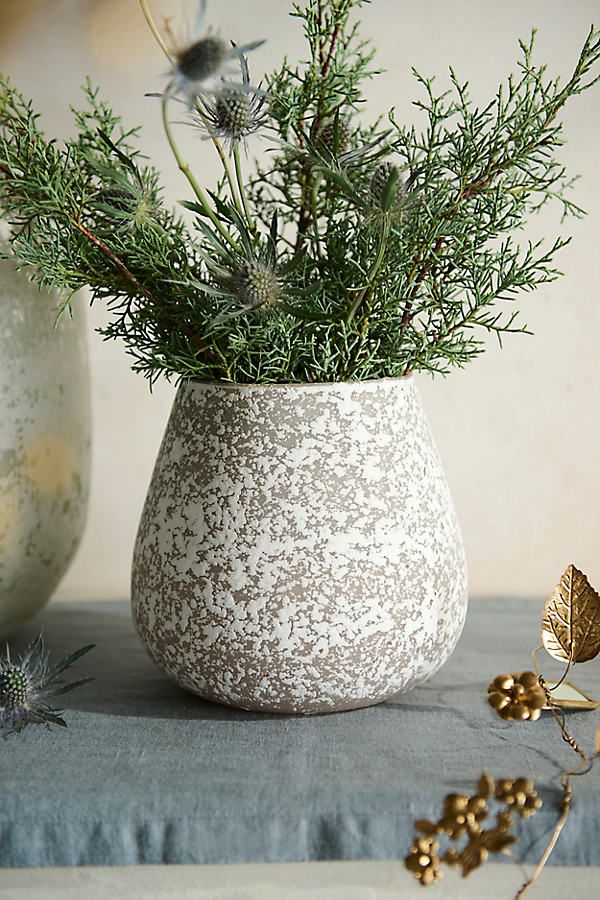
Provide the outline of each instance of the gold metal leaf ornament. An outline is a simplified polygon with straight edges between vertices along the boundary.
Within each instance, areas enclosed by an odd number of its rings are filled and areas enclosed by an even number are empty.
[[[586,576],[574,566],[570,564],[550,598],[546,601],[542,622],[542,638],[545,649],[554,659],[576,663],[584,662],[594,658],[600,651],[600,596],[590,584]]]

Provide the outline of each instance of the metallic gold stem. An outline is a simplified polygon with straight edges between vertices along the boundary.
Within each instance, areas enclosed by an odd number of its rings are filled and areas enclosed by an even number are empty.
[[[552,835],[545,851],[528,881],[523,885],[515,896],[515,900],[519,900],[537,879],[547,862],[559,838],[560,834],[566,823],[571,807],[572,789],[569,775],[566,775],[563,780],[563,798],[561,806],[561,814],[556,824]]]
[[[559,681],[554,684],[552,688],[548,687],[545,681],[542,687],[546,686],[550,692],[555,691],[559,686],[563,684],[569,673],[573,664],[573,652],[571,649],[571,654],[566,666],[565,670]],[[541,645],[532,650],[532,658],[535,670],[538,678],[543,680],[542,678],[537,660],[537,654],[540,650],[545,649],[543,645]]]
[[[563,739],[579,756],[581,760],[580,764],[563,775],[563,797],[560,816],[556,824],[549,842],[542,856],[536,866],[531,876],[523,885],[516,895],[514,900],[519,900],[540,875],[552,852],[566,823],[571,808],[572,794],[571,777],[578,775],[584,775],[590,770],[594,760],[589,761],[585,752],[571,734],[566,726],[564,712],[558,708],[551,692],[564,682],[573,664],[573,653],[572,651],[564,672],[560,680],[551,688],[540,672],[537,660],[537,653],[544,647],[540,646],[532,650],[532,659],[541,686],[545,693],[550,711],[559,728]]]

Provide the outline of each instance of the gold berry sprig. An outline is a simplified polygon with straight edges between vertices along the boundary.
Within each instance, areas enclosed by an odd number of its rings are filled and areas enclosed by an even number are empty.
[[[559,817],[545,851],[531,876],[523,885],[516,896],[518,900],[535,881],[544,867],[558,840],[570,812],[572,796],[572,777],[588,774],[600,751],[600,728],[597,733],[595,752],[590,758],[567,728],[564,710],[557,702],[554,694],[567,677],[573,665],[593,659],[600,653],[600,596],[591,585],[585,574],[571,564],[563,574],[559,582],[545,604],[541,624],[542,644],[531,652],[535,671],[499,675],[488,685],[488,701],[500,717],[508,721],[534,722],[539,719],[544,708],[549,710],[561,732],[561,737],[579,757],[579,764],[574,768],[564,772],[561,779],[563,792]],[[537,655],[543,648],[555,659],[566,663],[564,672],[558,682],[550,683],[540,672]]]
[[[443,875],[442,865],[460,868],[463,878],[487,861],[489,854],[507,853],[509,847],[518,840],[512,832],[516,815],[520,818],[526,818],[534,814],[542,805],[533,782],[526,778],[495,780],[485,771],[478,780],[476,793],[470,795],[450,793],[444,798],[441,816],[437,821],[417,820],[415,827],[418,834],[405,861],[406,868],[425,886],[437,882]],[[455,844],[440,854],[440,840]],[[494,811],[495,818],[491,827],[484,827]]]
[[[562,738],[579,757],[579,764],[562,775],[562,797],[559,816],[547,846],[531,875],[518,891],[517,900],[533,885],[547,862],[567,821],[572,801],[572,777],[586,775],[600,754],[600,726],[597,730],[594,754],[587,754],[567,728],[565,714],[554,695],[574,664],[591,660],[600,653],[600,597],[580,570],[570,564],[545,605],[541,624],[542,644],[531,652],[535,670],[497,675],[487,688],[489,704],[504,721],[529,722],[539,721],[543,709],[548,709],[559,727]],[[521,777],[496,781],[484,771],[473,795],[449,794],[444,798],[441,816],[435,823],[424,819],[415,821],[416,836],[404,865],[424,887],[436,883],[443,875],[443,865],[459,868],[464,878],[487,861],[490,853],[512,856],[511,847],[518,839],[512,831],[516,816],[524,820],[535,814],[542,805],[532,779]],[[548,682],[540,672],[536,656],[543,648],[554,658],[566,663],[562,677],[555,683]],[[451,844],[441,851],[441,843]],[[490,826],[490,814],[495,818]]]

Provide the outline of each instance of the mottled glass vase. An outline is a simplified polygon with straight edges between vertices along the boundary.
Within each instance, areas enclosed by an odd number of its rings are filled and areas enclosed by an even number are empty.
[[[132,587],[133,616],[138,632],[156,663],[182,686],[207,699],[235,707],[279,713],[307,714],[339,711],[376,704],[425,680],[448,659],[461,633],[467,609],[467,570],[461,534],[447,484],[413,378],[356,383],[301,385],[234,386],[187,383],[180,387],[162,444],[140,524],[134,556]]]
[[[47,602],[67,568],[81,539],[87,509],[90,457],[90,398],[84,309],[78,305],[71,317],[67,311],[56,324],[60,297],[38,289],[23,272],[16,271],[12,262],[0,259],[0,638],[13,633]]]

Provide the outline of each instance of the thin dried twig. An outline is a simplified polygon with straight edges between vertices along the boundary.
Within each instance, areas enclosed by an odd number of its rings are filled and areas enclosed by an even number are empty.
[[[569,775],[563,779],[563,799],[561,805],[561,814],[556,824],[549,842],[543,854],[531,876],[523,885],[515,896],[515,900],[519,900],[534,883],[537,879],[545,866],[554,848],[565,825],[571,808],[572,788]]]
[[[577,753],[581,760],[578,766],[564,773],[562,777],[563,796],[560,809],[560,816],[556,823],[547,846],[529,879],[524,883],[516,895],[514,900],[519,900],[535,882],[544,868],[565,826],[571,809],[572,797],[572,790],[571,777],[583,775],[589,772],[598,753],[590,760],[582,748],[567,728],[564,711],[558,707],[552,695],[553,691],[564,682],[573,664],[572,656],[568,661],[563,674],[559,681],[551,688],[540,672],[537,660],[537,652],[543,647],[538,647],[532,653],[532,657],[539,682],[546,695],[550,711],[561,732],[562,739]]]

